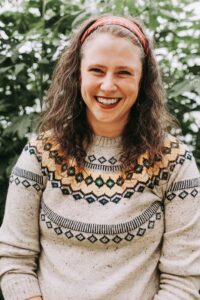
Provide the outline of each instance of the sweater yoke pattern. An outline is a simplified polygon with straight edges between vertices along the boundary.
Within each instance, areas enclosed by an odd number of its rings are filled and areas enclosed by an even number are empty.
[[[52,188],[56,188],[60,189],[63,195],[72,195],[75,201],[84,199],[90,204],[96,201],[103,205],[112,202],[116,204],[124,198],[129,199],[136,193],[143,193],[146,188],[153,190],[156,187],[165,183],[170,179],[170,175],[173,171],[176,165],[182,165],[185,160],[192,160],[192,154],[182,146],[176,139],[169,140],[163,148],[164,158],[162,162],[160,156],[157,156],[157,161],[152,168],[147,153],[140,157],[137,163],[132,170],[123,174],[121,165],[118,157],[111,157],[107,158],[89,153],[86,158],[84,170],[80,170],[73,159],[65,159],[60,147],[49,137],[44,135],[40,135],[35,143],[30,143],[25,147],[25,151],[29,151],[30,155],[36,155],[37,159],[41,162],[42,173],[49,178],[48,179],[51,183]],[[198,186],[199,182],[195,182],[199,179],[192,179]],[[188,186],[186,181],[185,186]]]
[[[78,203],[85,201],[90,205],[97,203],[101,206],[105,206],[112,203],[115,205],[119,204],[123,201],[133,201],[133,196],[143,195],[147,191],[155,193],[157,187],[164,185],[169,181],[171,174],[177,165],[183,165],[185,161],[193,159],[191,153],[187,150],[174,138],[167,140],[163,148],[163,160],[159,155],[154,166],[151,166],[146,153],[138,159],[138,161],[134,168],[125,174],[122,173],[122,169],[118,154],[109,156],[100,152],[90,151],[87,155],[84,168],[80,170],[73,159],[65,159],[59,145],[54,142],[51,136],[43,134],[38,137],[36,141],[30,143],[25,147],[25,151],[35,156],[40,164],[43,175],[48,178],[51,188],[60,191],[65,200],[69,195]],[[195,178],[172,183],[163,196],[159,195],[159,199],[154,201],[139,214],[130,220],[119,223],[107,224],[98,224],[94,222],[86,222],[64,217],[53,210],[42,200],[41,207],[40,221],[46,228],[58,236],[81,242],[85,240],[91,243],[99,242],[105,244],[113,241],[116,245],[122,241],[127,242],[132,241],[135,237],[140,238],[153,229],[162,219],[164,211],[163,198],[170,202],[176,197],[182,200],[189,196],[196,197],[198,193],[197,187],[200,186],[200,178]],[[10,178],[10,182],[18,185],[22,184],[26,188],[32,188],[39,192],[45,190],[43,176],[17,167],[15,167]],[[97,143],[101,150],[102,145]]]

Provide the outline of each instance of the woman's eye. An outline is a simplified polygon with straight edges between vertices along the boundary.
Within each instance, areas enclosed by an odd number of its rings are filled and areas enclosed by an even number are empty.
[[[101,69],[97,68],[91,68],[90,71],[92,72],[99,73],[103,73],[103,71]]]
[[[121,70],[123,71],[119,71],[119,74],[126,75],[131,75],[131,73],[130,72],[126,70]]]

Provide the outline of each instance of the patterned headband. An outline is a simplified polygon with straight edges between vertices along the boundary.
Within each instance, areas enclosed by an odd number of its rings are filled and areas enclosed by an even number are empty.
[[[140,42],[143,48],[146,55],[148,54],[148,44],[147,40],[145,36],[141,30],[136,24],[129,20],[122,17],[114,16],[105,16],[94,22],[83,34],[81,38],[81,44],[83,44],[86,38],[95,30],[100,26],[107,25],[119,25],[129,30],[136,35]]]

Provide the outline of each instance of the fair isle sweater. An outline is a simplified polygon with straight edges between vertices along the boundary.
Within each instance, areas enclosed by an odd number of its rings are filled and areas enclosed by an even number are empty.
[[[95,136],[86,156],[84,169],[80,170],[73,159],[66,159],[58,144],[54,140],[50,133],[45,133],[27,144],[11,174],[4,221],[0,233],[0,264],[1,286],[5,300],[23,300],[40,294],[44,300],[183,300],[200,300],[200,177],[192,155],[185,146],[172,136],[167,137],[163,146],[163,156],[158,156],[153,166],[149,163],[148,152],[141,156],[134,167],[124,174],[120,162],[120,137],[110,138]]]

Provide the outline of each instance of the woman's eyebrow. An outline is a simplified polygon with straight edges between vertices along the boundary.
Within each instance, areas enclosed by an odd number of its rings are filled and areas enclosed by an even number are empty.
[[[125,65],[120,65],[122,66],[117,66],[115,67],[117,70],[126,69],[133,71],[135,70],[135,68]],[[87,67],[96,67],[103,68],[107,68],[107,66],[105,65],[100,64],[96,63],[92,63]]]
[[[118,66],[115,68],[120,70],[121,69],[128,69],[134,71],[135,69],[135,68],[125,65],[121,65],[123,66]]]

